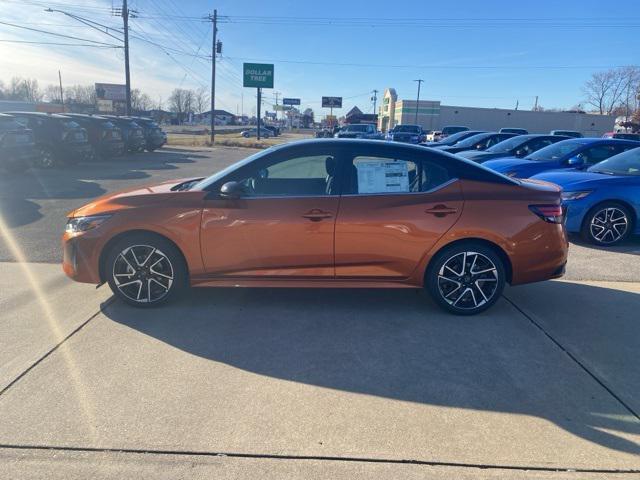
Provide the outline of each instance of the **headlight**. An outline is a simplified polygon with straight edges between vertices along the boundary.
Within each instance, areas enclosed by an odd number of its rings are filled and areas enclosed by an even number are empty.
[[[336,133],[335,135],[334,133],[334,138],[340,138],[338,133]]]
[[[566,201],[571,200],[578,200],[583,198],[589,195],[592,191],[590,190],[588,191],[562,191],[561,196],[562,200]]]
[[[66,232],[70,233],[74,233],[83,232],[97,227],[105,221],[111,217],[111,215],[97,215],[93,216],[76,217],[69,218],[65,228]]]

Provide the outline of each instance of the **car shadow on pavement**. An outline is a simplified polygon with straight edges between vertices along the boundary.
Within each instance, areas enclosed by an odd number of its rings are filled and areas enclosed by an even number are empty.
[[[502,299],[490,310],[476,317],[458,317],[443,313],[421,291],[405,290],[273,289],[194,289],[184,299],[161,308],[140,310],[116,301],[104,307],[104,314],[112,320],[191,354],[265,376],[333,389],[411,402],[467,409],[534,416],[545,419],[575,435],[615,450],[640,454],[640,445],[629,437],[640,435],[640,421],[508,301]],[[610,328],[624,331],[627,351],[637,351],[640,344],[639,328],[631,318],[615,317],[616,304],[640,310],[640,295],[567,282],[547,282],[546,293],[569,302],[604,302],[612,307],[612,317],[593,320],[605,332]],[[600,337],[599,344],[613,351],[618,346]],[[637,358],[629,358],[631,364],[617,366],[637,370]],[[604,367],[615,391],[616,371],[608,372]],[[558,342],[572,344],[570,339],[560,338]]]
[[[579,247],[588,248],[605,252],[620,253],[640,255],[640,235],[632,235],[626,240],[619,245],[611,246],[602,246],[596,245],[585,240],[579,234],[569,234],[569,239],[571,243]]]

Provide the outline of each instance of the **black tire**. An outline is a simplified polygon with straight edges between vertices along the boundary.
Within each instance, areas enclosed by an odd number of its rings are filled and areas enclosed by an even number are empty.
[[[155,151],[157,149],[152,147],[147,147],[146,150],[148,150],[146,151],[150,153]]]
[[[611,246],[619,244],[627,240],[633,231],[635,222],[633,213],[624,205],[613,201],[600,203],[592,208],[585,216],[581,230],[581,236],[586,240],[596,245],[603,246]]]
[[[133,233],[117,241],[110,249],[106,256],[103,271],[106,279],[112,291],[116,297],[132,306],[143,308],[155,307],[179,296],[186,289],[188,274],[184,260],[180,252],[170,241],[159,235],[143,233]]]
[[[504,288],[506,276],[503,261],[496,251],[480,242],[466,241],[445,248],[436,254],[431,261],[426,273],[424,284],[426,289],[435,302],[446,311],[459,315],[472,315],[477,314],[491,307],[501,295]]]

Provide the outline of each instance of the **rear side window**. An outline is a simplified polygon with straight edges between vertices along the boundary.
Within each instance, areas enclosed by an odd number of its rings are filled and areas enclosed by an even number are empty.
[[[428,161],[380,156],[355,156],[350,167],[345,193],[365,195],[372,194],[396,194],[426,192],[443,184],[450,179],[450,174],[446,168]]]

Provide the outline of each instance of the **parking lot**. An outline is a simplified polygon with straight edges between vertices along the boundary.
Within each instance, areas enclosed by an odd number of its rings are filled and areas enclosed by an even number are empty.
[[[208,175],[254,152],[246,148],[169,148],[99,163],[0,177],[0,469],[7,477],[52,478],[52,461],[60,478],[116,477],[201,478],[470,478],[481,473],[482,478],[610,478],[611,474],[640,475],[640,372],[636,355],[640,346],[640,238],[615,248],[597,248],[572,238],[567,274],[561,280],[510,288],[494,308],[472,319],[444,314],[423,293],[409,290],[251,289],[199,289],[163,309],[137,310],[112,300],[109,288],[73,283],[61,273],[59,240],[67,212],[100,195],[136,184]]]

